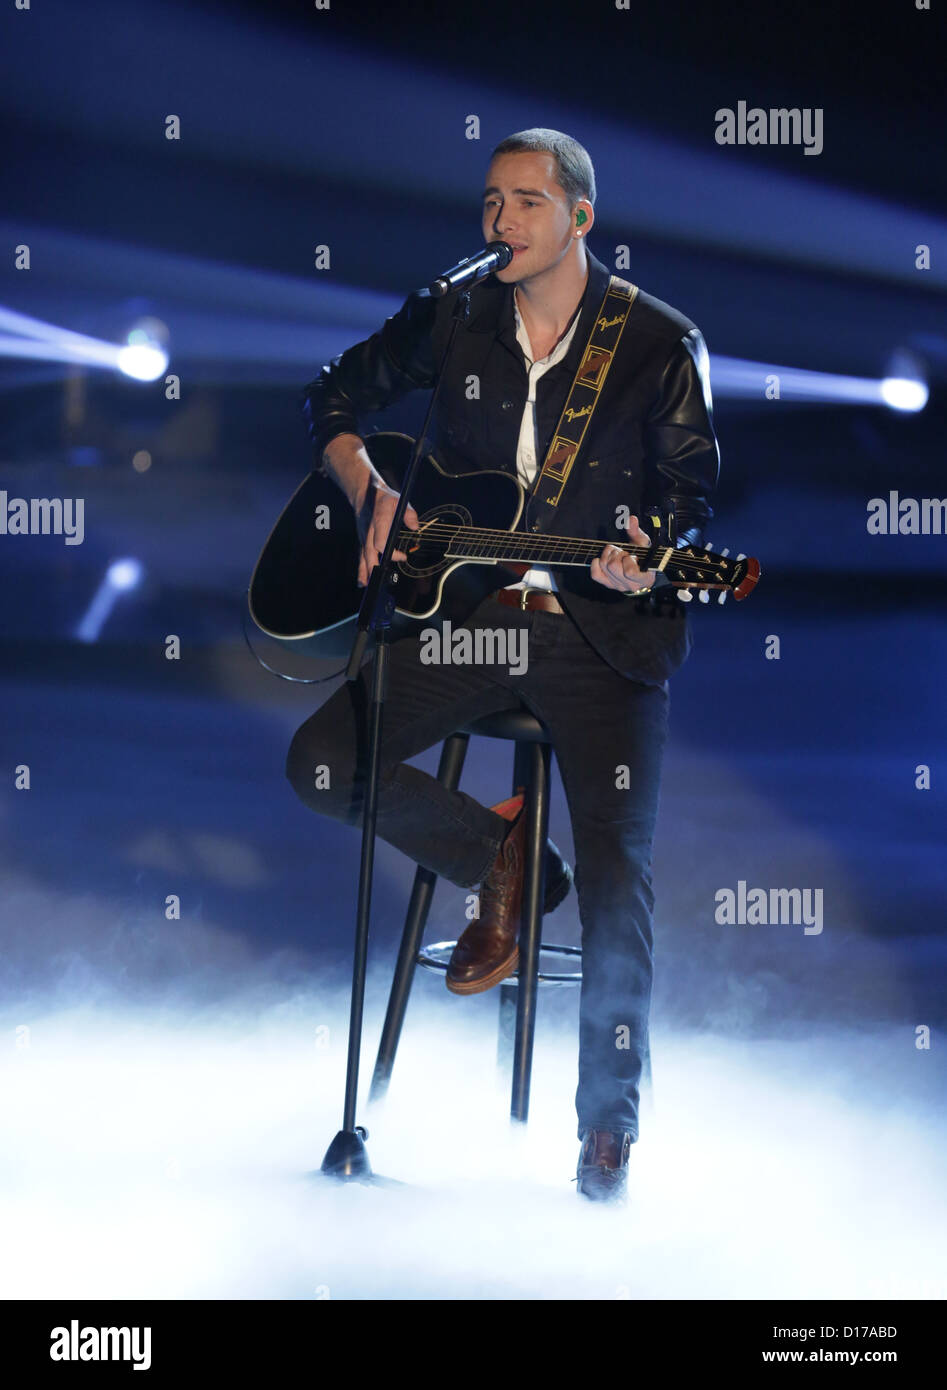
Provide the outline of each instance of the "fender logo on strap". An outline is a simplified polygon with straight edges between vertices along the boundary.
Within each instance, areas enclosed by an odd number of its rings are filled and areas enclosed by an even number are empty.
[[[632,306],[638,293],[638,287],[616,276],[612,276],[541,471],[534,490],[534,497],[541,503],[557,506],[582,444]]]
[[[602,317],[597,320],[599,329],[603,331],[608,328],[615,326],[624,322],[626,315],[619,315],[609,320]]]

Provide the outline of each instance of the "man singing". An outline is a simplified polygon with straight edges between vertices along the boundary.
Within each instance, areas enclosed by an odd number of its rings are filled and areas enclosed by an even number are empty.
[[[500,665],[421,664],[419,635],[392,642],[381,755],[377,833],[412,859],[463,888],[479,887],[479,915],[461,934],[447,970],[447,988],[461,996],[489,989],[517,969],[526,819],[521,795],[487,808],[461,790],[451,791],[405,761],[479,717],[525,703],[548,729],[565,790],[573,831],[583,952],[578,1077],[578,1192],[591,1200],[624,1200],[630,1147],[638,1138],[639,1089],[648,1046],[653,951],[651,858],[668,717],[668,678],[688,655],[691,640],[686,611],[663,577],[608,541],[652,542],[639,519],[665,517],[665,541],[700,546],[719,472],[705,344],[695,325],[675,309],[610,273],[587,249],[596,195],[593,165],[582,145],[556,130],[530,129],[502,140],[491,156],[483,198],[482,235],[513,247],[511,263],[475,288],[441,387],[431,450],[448,472],[504,469],[518,476],[529,496],[522,527],[533,532],[602,540],[603,548],[589,568],[539,565],[497,589],[463,619],[468,629],[525,626],[529,664],[517,674]],[[362,545],[358,581],[364,584],[384,549],[397,496],[374,469],[359,434],[357,417],[434,383],[449,331],[455,295],[436,300],[423,291],[413,294],[379,332],[335,358],[306,389],[307,425],[322,465],[354,507]],[[357,682],[344,684],[296,733],[287,758],[287,776],[305,805],[349,824],[360,824],[368,692],[364,668]],[[545,912],[568,894],[573,874],[550,840],[547,845]],[[581,382],[596,387],[594,410],[574,406]],[[313,769],[329,766],[331,787],[317,790]],[[419,519],[409,507],[405,524],[415,530]]]

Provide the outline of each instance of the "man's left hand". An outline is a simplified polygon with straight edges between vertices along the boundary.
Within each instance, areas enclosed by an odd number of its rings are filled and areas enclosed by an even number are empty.
[[[652,587],[656,578],[656,570],[641,571],[635,557],[609,543],[592,563],[590,569],[591,577],[608,588],[625,592],[638,592]],[[633,544],[640,546],[649,546],[652,539],[640,529],[637,516],[631,515],[627,524],[628,535]]]

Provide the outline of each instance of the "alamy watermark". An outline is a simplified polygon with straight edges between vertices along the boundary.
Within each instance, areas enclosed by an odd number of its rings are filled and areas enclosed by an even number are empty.
[[[51,1329],[50,1358],[54,1361],[130,1361],[134,1370],[148,1370],[151,1366],[151,1327],[108,1327],[80,1326],[78,1319],[72,1319],[69,1326],[57,1326]]]
[[[460,628],[455,631],[449,620],[444,622],[442,628],[424,628],[420,634],[421,647],[420,656],[421,664],[432,665],[450,664],[459,665],[506,665],[511,675],[523,675],[527,671],[528,628]]]
[[[803,144],[805,156],[821,154],[823,147],[823,108],[748,108],[747,102],[740,100],[735,108],[719,108],[715,114],[716,123],[715,140],[719,145],[796,145]]]
[[[55,534],[64,536],[66,545],[80,545],[84,538],[84,498],[33,498],[9,497],[5,490],[0,490],[0,536]]]
[[[722,925],[804,925],[804,935],[822,934],[823,926],[823,889],[777,888],[747,888],[746,880],[739,880],[736,891],[725,887],[715,892],[715,921]]]
[[[947,534],[947,499],[902,497],[896,490],[890,490],[887,499],[878,497],[868,500],[866,527],[869,535],[936,535]]]

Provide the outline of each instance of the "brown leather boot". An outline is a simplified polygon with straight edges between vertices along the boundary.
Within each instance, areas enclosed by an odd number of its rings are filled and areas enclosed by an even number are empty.
[[[623,1203],[627,1200],[627,1177],[631,1143],[631,1134],[625,1131],[618,1133],[602,1130],[589,1130],[585,1137],[577,1166],[577,1192],[591,1200],[604,1202]]]
[[[488,990],[513,973],[518,966],[518,944],[522,899],[526,817],[522,794],[490,808],[513,822],[480,891],[479,917],[464,930],[454,949],[446,973],[447,989],[454,993],[466,995]]]

